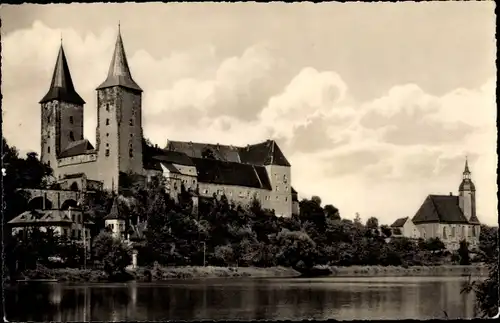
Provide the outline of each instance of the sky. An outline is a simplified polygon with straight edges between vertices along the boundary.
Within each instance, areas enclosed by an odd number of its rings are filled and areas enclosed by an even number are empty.
[[[292,165],[292,182],[301,199],[320,195],[323,204],[332,204],[339,208],[342,217],[352,219],[358,212],[364,222],[373,215],[383,224],[390,224],[398,218],[414,215],[428,194],[457,194],[466,156],[476,185],[477,215],[484,224],[497,225],[497,200],[495,19],[493,2],[354,3],[280,3],[74,4],[1,6],[3,131],[9,144],[17,147],[23,153],[40,150],[40,100],[48,90],[61,38],[76,89],[85,101],[85,137],[95,144],[96,108],[96,87],[105,80],[113,51],[119,22],[132,75],[143,90],[143,127],[145,136],[162,147],[168,139],[238,145],[250,144],[269,139],[277,141]]]

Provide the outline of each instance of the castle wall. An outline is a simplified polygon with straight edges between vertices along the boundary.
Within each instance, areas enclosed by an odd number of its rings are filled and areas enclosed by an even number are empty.
[[[87,178],[93,180],[102,180],[103,176],[105,176],[105,169],[101,169],[98,164],[97,157],[95,154],[90,154],[88,155],[82,155],[71,157],[64,158],[65,160],[60,159],[61,163],[60,163],[56,173],[58,179],[63,179],[65,175],[70,175],[80,173],[85,173]]]
[[[292,212],[292,204],[291,181],[291,168],[286,166],[268,165],[265,166],[271,183],[272,189],[271,194],[269,194],[269,199],[266,204],[269,205],[269,209],[274,209],[277,216],[291,216]]]
[[[254,196],[260,201],[263,208],[270,209],[271,204],[270,204],[268,199],[270,191],[263,189],[254,188],[238,186],[207,183],[199,182],[199,195],[203,197],[213,197],[214,193],[218,197],[225,195],[229,201],[232,201],[237,204],[246,205],[250,204],[254,197]]]

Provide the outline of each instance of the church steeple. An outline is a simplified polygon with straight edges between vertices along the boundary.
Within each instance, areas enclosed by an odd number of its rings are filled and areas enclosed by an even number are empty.
[[[460,183],[459,191],[475,191],[475,186],[471,179],[471,173],[469,169],[467,156],[466,158],[465,165],[463,173],[463,179],[461,185]]]
[[[463,174],[463,178],[466,179],[470,179],[471,172],[470,171],[468,165],[468,160],[466,156],[465,166]]]
[[[133,90],[137,91],[142,92],[142,90],[133,79],[130,71],[127,59],[125,52],[120,30],[120,26],[119,28],[115,48],[111,63],[109,69],[107,78],[97,89],[97,90],[115,86],[119,86],[127,88]]]
[[[73,84],[67,61],[63,47],[61,43],[54,70],[50,87],[46,95],[42,99],[39,103],[44,103],[53,100],[59,100],[65,102],[81,105],[85,104],[85,102],[79,95],[76,91]]]

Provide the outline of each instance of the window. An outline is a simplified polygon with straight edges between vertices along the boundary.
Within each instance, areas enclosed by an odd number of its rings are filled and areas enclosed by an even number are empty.
[[[285,202],[288,201],[288,197],[285,197]]]
[[[106,143],[106,147],[109,147],[109,143]]]
[[[63,229],[63,235],[66,236],[68,235],[68,230],[67,229]]]
[[[50,153],[50,146],[47,147],[47,152]]]
[[[283,175],[283,183],[287,183],[287,176],[285,175]]]
[[[109,112],[110,110],[109,104],[106,104],[106,111]]]
[[[131,147],[129,150],[129,157],[131,157],[132,159],[133,155],[133,150]]]
[[[70,130],[69,135],[70,140],[74,141],[74,135],[72,131],[71,132]]]
[[[81,230],[77,230],[77,235],[78,239],[81,239]]]
[[[109,118],[107,118],[106,121],[106,125],[109,125]]]
[[[452,230],[451,235],[453,237],[455,237],[455,227],[452,227],[451,232]]]
[[[109,137],[109,133],[106,133],[106,137]]]
[[[476,237],[476,229],[475,231],[474,227],[470,228],[472,229],[472,236],[475,237]]]
[[[47,118],[47,123],[50,123],[51,122],[51,118],[49,115]]]
[[[210,193],[209,192],[208,189],[205,189],[203,192],[206,194]]]
[[[443,239],[447,239],[446,228],[447,227],[443,227]]]
[[[129,125],[132,126],[133,126],[133,119],[130,119],[129,121]]]
[[[195,184],[196,184],[196,180],[193,180],[192,183]]]
[[[73,116],[70,116],[69,119],[70,124],[73,124],[74,123]]]
[[[464,237],[465,237],[465,226],[462,226],[461,229],[461,236]]]
[[[106,149],[105,154],[106,157],[109,157],[110,153],[110,150],[108,149]]]
[[[133,134],[131,132],[130,137],[133,137]]]
[[[276,196],[276,200],[279,200],[279,196]]]
[[[111,229],[113,230],[114,228],[114,224],[110,224]]]

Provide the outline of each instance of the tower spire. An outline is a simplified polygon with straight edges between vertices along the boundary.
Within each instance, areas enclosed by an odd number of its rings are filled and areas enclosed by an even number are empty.
[[[466,156],[465,166],[464,170],[464,174],[470,174],[470,171],[468,165],[468,157]]]
[[[84,104],[85,102],[79,95],[76,91],[73,84],[66,57],[62,44],[62,35],[61,38],[61,43],[54,70],[50,87],[46,94],[39,103],[43,103],[52,100],[59,100],[71,103],[80,104]]]
[[[137,91],[142,92],[142,90],[133,79],[130,71],[127,59],[125,52],[120,29],[120,22],[118,25],[118,34],[116,42],[113,56],[111,62],[108,73],[107,78],[97,89],[101,89],[116,86],[120,86],[131,89]]]

